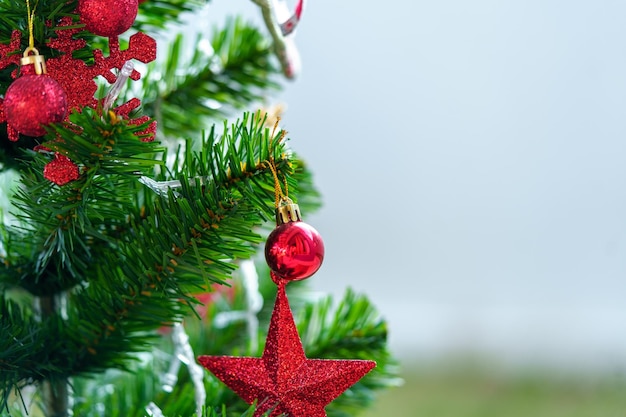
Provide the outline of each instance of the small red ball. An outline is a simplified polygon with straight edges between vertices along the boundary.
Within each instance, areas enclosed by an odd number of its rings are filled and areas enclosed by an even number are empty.
[[[63,121],[67,113],[68,106],[66,93],[57,81],[45,74],[40,75],[28,74],[17,79],[8,87],[4,100],[4,107],[7,124],[20,133],[36,137],[44,135],[46,132],[43,126],[52,123],[57,123]]]
[[[321,236],[312,226],[300,221],[281,224],[269,234],[265,248],[265,257],[270,268],[277,277],[290,281],[302,280],[311,276],[320,268],[324,257],[324,245]]]
[[[138,0],[79,0],[78,12],[81,18],[81,22],[85,24],[87,30],[99,36],[110,37],[118,36],[128,30],[132,25],[137,15],[138,9]]]

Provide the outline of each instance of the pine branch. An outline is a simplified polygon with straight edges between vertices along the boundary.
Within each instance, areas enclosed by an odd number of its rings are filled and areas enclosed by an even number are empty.
[[[172,392],[164,392],[161,388],[161,377],[166,371],[171,360],[172,344],[166,332],[159,344],[151,350],[155,353],[149,357],[144,357],[141,363],[134,363],[130,372],[109,371],[97,382],[82,378],[75,379],[74,390],[80,400],[73,411],[75,415],[88,415],[94,404],[103,404],[108,416],[144,417],[143,407],[150,402],[155,402],[163,411],[166,416],[191,416],[194,411],[194,390],[184,366],[179,374],[179,379]],[[240,322],[233,323],[224,328],[216,326],[214,319],[219,313],[236,310],[245,310],[247,301],[240,280],[234,279],[232,288],[219,287],[219,292],[212,293],[200,320],[195,316],[188,317],[185,321],[185,326],[195,353],[223,351],[227,353],[237,352],[247,344],[247,333],[244,323]],[[214,378],[205,378],[205,388],[207,393],[206,408],[209,412],[207,416],[251,416],[254,410],[234,395],[232,391]],[[96,385],[115,387],[115,389],[95,389]],[[257,356],[260,352],[247,352]]]
[[[166,28],[169,25],[179,22],[182,13],[194,11],[207,4],[210,0],[150,0],[140,2],[138,15],[133,25],[134,28],[141,31],[153,31]]]
[[[32,317],[14,302],[6,299],[6,295],[4,292],[0,298],[0,414],[6,406],[10,394],[28,384],[30,380],[40,378],[42,373],[48,365],[34,362],[31,353],[32,347],[37,344],[39,327]]]
[[[35,361],[44,356],[46,368],[35,367],[5,386],[12,386],[26,377],[38,379],[60,379],[75,375],[99,372],[112,367],[125,368],[136,352],[144,350],[153,342],[156,328],[182,315],[195,300],[192,294],[207,291],[211,282],[225,282],[236,267],[235,260],[244,259],[254,254],[261,237],[255,230],[273,214],[273,176],[265,161],[273,160],[281,176],[290,177],[295,161],[290,159],[279,131],[273,138],[258,116],[246,115],[217,138],[213,129],[200,152],[186,155],[186,159],[169,172],[180,180],[181,186],[164,194],[142,199],[152,204],[144,210],[131,206],[139,201],[128,197],[112,198],[120,192],[96,184],[98,178],[119,178],[115,185],[131,182],[148,161],[135,154],[140,150],[155,148],[125,136],[134,129],[118,121],[101,120],[86,113],[79,117],[84,130],[82,135],[58,128],[65,140],[45,143],[47,147],[62,152],[85,167],[83,177],[71,186],[51,187],[39,176],[40,184],[33,180],[20,196],[21,218],[35,226],[26,242],[44,242],[34,265],[28,265],[27,253],[20,254],[18,261],[7,259],[8,266],[1,276],[6,280],[19,270],[38,271],[43,257],[61,277],[69,271],[78,285],[71,293],[67,321],[58,316],[43,321],[36,340],[30,344],[27,360]],[[59,277],[44,271],[31,280],[38,293],[52,288],[40,282]],[[121,220],[114,234],[105,228],[111,218]],[[42,161],[35,157],[31,176],[37,177]],[[46,201],[44,207],[34,211],[34,199]],[[83,191],[84,198],[68,200],[68,195],[75,195],[77,191]],[[111,214],[99,217],[90,204]],[[40,236],[41,230],[49,230],[54,225],[53,233]],[[96,146],[106,137],[107,146]],[[127,224],[121,224],[122,213]],[[28,249],[41,246],[29,244]],[[11,246],[10,255],[17,249]],[[19,321],[9,326],[19,326]]]
[[[184,39],[181,34],[174,40],[167,55],[167,62],[163,68],[158,64],[151,64],[143,82],[144,95],[143,102],[147,113],[155,115],[165,136],[175,138],[193,136],[197,134],[198,128],[207,119],[214,120],[231,114],[233,110],[244,108],[263,99],[268,90],[276,90],[280,86],[272,79],[279,72],[272,62],[271,46],[258,30],[237,19],[227,21],[225,29],[215,31],[212,37],[213,54],[204,52],[202,48],[195,48],[194,53],[188,60],[184,58]],[[198,37],[196,45],[202,41]]]
[[[74,391],[79,394],[73,409],[74,415],[85,417],[94,415],[94,405],[98,404],[106,413],[106,417],[142,417],[146,416],[145,407],[152,401],[160,407],[164,415],[170,417],[185,416],[196,416],[194,409],[194,394],[192,386],[183,383],[177,385],[171,393],[165,393],[161,391],[160,381],[155,376],[155,371],[159,371],[159,364],[150,361],[139,369],[135,369],[132,373],[108,372],[99,383],[83,379],[77,379],[73,385]],[[243,410],[238,407],[229,407],[212,402],[214,393],[208,385],[207,401],[202,417],[252,417],[255,410],[254,406],[246,406]]]
[[[373,390],[397,385],[399,382],[395,365],[387,348],[387,325],[367,298],[348,290],[336,309],[334,309],[331,296],[306,306],[298,317],[298,328],[308,357],[325,358],[342,358],[375,360],[378,366],[327,407],[329,417],[353,417],[356,411],[364,408],[371,403]]]
[[[368,300],[349,291],[335,309],[330,296],[314,302],[307,302],[298,309],[292,307],[296,313],[298,325],[308,357],[373,359],[377,361],[377,369],[327,407],[328,416],[343,417],[356,415],[370,403],[374,390],[397,384],[395,365],[385,348],[386,326]],[[166,416],[193,415],[193,388],[184,367],[179,374],[179,379],[172,392],[163,392],[160,387],[160,378],[166,371],[170,356],[163,352],[172,352],[172,347],[165,337],[156,351],[160,352],[128,373],[115,372],[106,374],[102,383],[117,387],[110,390],[94,390],[94,383],[79,379],[74,388],[84,403],[74,413],[83,416],[93,403],[106,403],[107,415],[134,417],[143,416],[142,407],[152,401],[159,405]],[[261,342],[258,352],[249,352],[245,347],[248,343],[245,325],[240,322],[234,322],[224,327],[217,327],[214,318],[222,312],[246,310],[246,301],[241,282],[234,280],[232,289],[214,294],[206,306],[206,318],[200,320],[191,316],[184,322],[195,353],[261,356],[263,346]],[[216,378],[210,376],[204,380],[207,393],[206,409],[218,411],[226,404],[224,415],[237,416],[253,410]],[[263,341],[268,326],[261,326],[258,338]],[[266,304],[271,310],[273,297],[267,296]],[[269,277],[263,277],[262,282],[271,282]]]
[[[140,141],[136,134],[144,127],[129,125],[110,115],[103,118],[87,108],[83,113],[72,114],[71,119],[75,126],[83,126],[79,134],[72,128],[56,127],[56,133],[61,137],[42,145],[51,151],[42,153],[28,151],[31,155],[30,167],[22,176],[22,185],[15,198],[15,215],[22,223],[22,228],[8,228],[9,238],[7,249],[10,255],[5,260],[6,268],[0,270],[0,282],[11,285],[18,285],[37,295],[52,294],[75,286],[87,277],[96,254],[115,244],[115,235],[118,228],[127,223],[129,213],[136,207],[137,173],[148,173],[158,162],[153,159],[155,153],[161,149],[155,144]],[[68,157],[81,167],[80,179],[59,188],[43,177],[44,166],[51,161],[51,152],[58,152]]]
[[[46,57],[56,56],[60,53],[49,48],[47,40],[56,36],[54,31],[58,28],[54,25],[63,17],[69,16],[78,22],[78,16],[75,11],[78,1],[76,0],[61,2],[57,0],[38,0],[37,2],[31,1],[32,10],[34,11],[33,30],[35,45],[39,52]],[[27,18],[28,14],[26,1],[16,1],[0,2],[0,43],[5,44],[9,42],[12,32],[17,29],[22,33],[20,52],[28,46],[28,27]],[[12,80],[7,74],[15,68],[11,67],[8,72],[4,71],[0,73],[0,92],[4,92]],[[89,50],[83,49],[83,54]],[[94,37],[90,34],[89,39]]]
[[[155,400],[170,417],[193,414],[192,389],[184,371],[172,395],[160,391],[158,364],[145,363],[141,352],[171,349],[156,330],[185,317],[196,352],[258,355],[262,352],[249,352],[245,325],[237,322],[218,330],[211,318],[223,310],[245,308],[245,296],[237,286],[225,296],[213,295],[204,321],[195,295],[210,292],[230,281],[239,261],[255,254],[274,212],[274,179],[266,161],[272,161],[305,213],[319,205],[319,195],[304,164],[288,148],[282,132],[268,131],[260,114],[247,114],[218,134],[214,126],[198,144],[190,139],[178,153],[168,158],[160,144],[142,142],[137,135],[146,126],[131,126],[114,115],[87,110],[71,116],[72,125],[52,126],[43,152],[25,151],[0,136],[0,169],[19,169],[22,183],[13,200],[19,225],[0,229],[0,415],[11,393],[30,383],[76,381],[75,415],[97,415],[97,407],[105,405],[107,416],[144,416],[146,403]],[[279,89],[271,45],[254,27],[231,19],[212,35],[213,55],[197,47],[190,59],[184,58],[182,36],[174,40],[166,63],[151,65],[142,87],[146,112],[156,115],[165,138],[196,137],[206,120],[230,116],[233,111],[263,100],[267,91]],[[371,390],[393,384],[393,364],[385,347],[386,326],[366,299],[349,293],[334,311],[329,298],[315,303],[292,302],[295,313],[301,310],[299,327],[308,356],[375,359],[379,367],[329,407],[329,416],[346,417],[363,408],[371,398]],[[160,30],[180,19],[183,12],[197,10],[206,0],[152,0],[141,3],[135,29]],[[35,41],[43,55],[54,57],[61,53],[46,46],[60,17],[71,16],[77,24],[76,1],[37,0],[34,27]],[[255,411],[214,378],[206,378],[207,398],[205,417],[251,417]],[[26,47],[26,8],[23,0],[0,0],[0,42],[7,42],[13,30],[22,30],[22,47]],[[80,166],[80,178],[61,187],[44,179],[43,170],[57,152]],[[67,295],[68,311],[48,316],[35,312],[33,299],[50,300],[60,294]],[[103,47],[103,39],[84,32],[77,35],[87,41],[87,46],[74,54],[89,64],[94,47]],[[259,317],[267,322],[275,289],[266,275],[260,288],[268,302]],[[0,96],[11,82],[13,67],[0,70]],[[104,381],[116,389],[93,389]],[[152,189],[139,183],[139,179],[153,182]],[[90,381],[97,372],[100,378],[93,385]],[[168,180],[173,187],[158,186]],[[265,329],[257,337],[262,343]]]

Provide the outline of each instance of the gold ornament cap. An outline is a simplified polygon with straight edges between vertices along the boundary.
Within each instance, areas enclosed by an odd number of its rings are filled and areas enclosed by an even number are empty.
[[[279,226],[286,223],[300,221],[302,220],[300,210],[298,205],[290,201],[289,202],[283,203],[276,208],[276,225]]]
[[[44,56],[40,55],[37,49],[33,47],[28,47],[24,52],[23,56],[20,61],[22,66],[30,65],[34,65],[36,75],[46,74],[47,72]],[[34,52],[34,55],[30,55],[31,52]]]

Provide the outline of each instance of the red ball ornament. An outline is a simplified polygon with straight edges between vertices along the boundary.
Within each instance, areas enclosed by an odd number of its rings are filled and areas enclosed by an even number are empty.
[[[37,75],[33,73],[32,66],[24,66],[22,70],[23,75],[14,81],[7,90],[4,99],[4,107],[7,123],[11,128],[24,135],[37,137],[46,134],[44,126],[50,123],[57,123],[63,121],[67,113],[68,106],[66,93],[57,81],[45,74]]]
[[[81,22],[85,24],[87,30],[97,35],[107,37],[115,37],[127,31],[132,25],[135,20],[138,10],[138,0],[79,0],[78,11],[81,18]]]
[[[269,236],[266,243],[265,252],[266,260],[275,277],[289,281],[302,280],[311,276],[320,268],[324,257],[324,245],[320,234],[311,226],[301,221],[290,221],[276,227]]]

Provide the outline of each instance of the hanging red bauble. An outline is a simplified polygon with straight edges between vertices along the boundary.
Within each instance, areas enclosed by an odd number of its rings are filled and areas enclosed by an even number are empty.
[[[277,195],[277,227],[268,238],[265,252],[272,277],[278,288],[275,304],[262,357],[199,356],[198,361],[248,403],[257,403],[254,417],[268,416],[305,417],[326,417],[325,407],[377,365],[374,361],[360,360],[307,359],[287,300],[286,286],[290,281],[308,278],[322,265],[324,246],[318,232],[310,226],[302,222],[298,206],[284,195],[281,205],[277,194],[282,193],[275,166],[270,163],[275,179]]]
[[[294,204],[281,205],[277,210],[277,226],[268,237],[265,249],[266,260],[274,276],[289,281],[301,280],[312,276],[320,267],[324,257],[324,245],[320,234],[311,226],[301,221],[298,206]]]
[[[85,24],[87,30],[99,36],[112,37],[120,35],[129,29],[135,20],[138,9],[138,0],[79,0],[78,13],[80,14],[81,22]]]
[[[30,136],[43,136],[46,132],[43,126],[51,123],[57,123],[63,121],[67,113],[67,97],[64,90],[57,81],[45,74],[35,74],[33,65],[22,66],[22,75],[11,84],[7,90],[4,100],[4,110],[8,126],[19,133]]]

